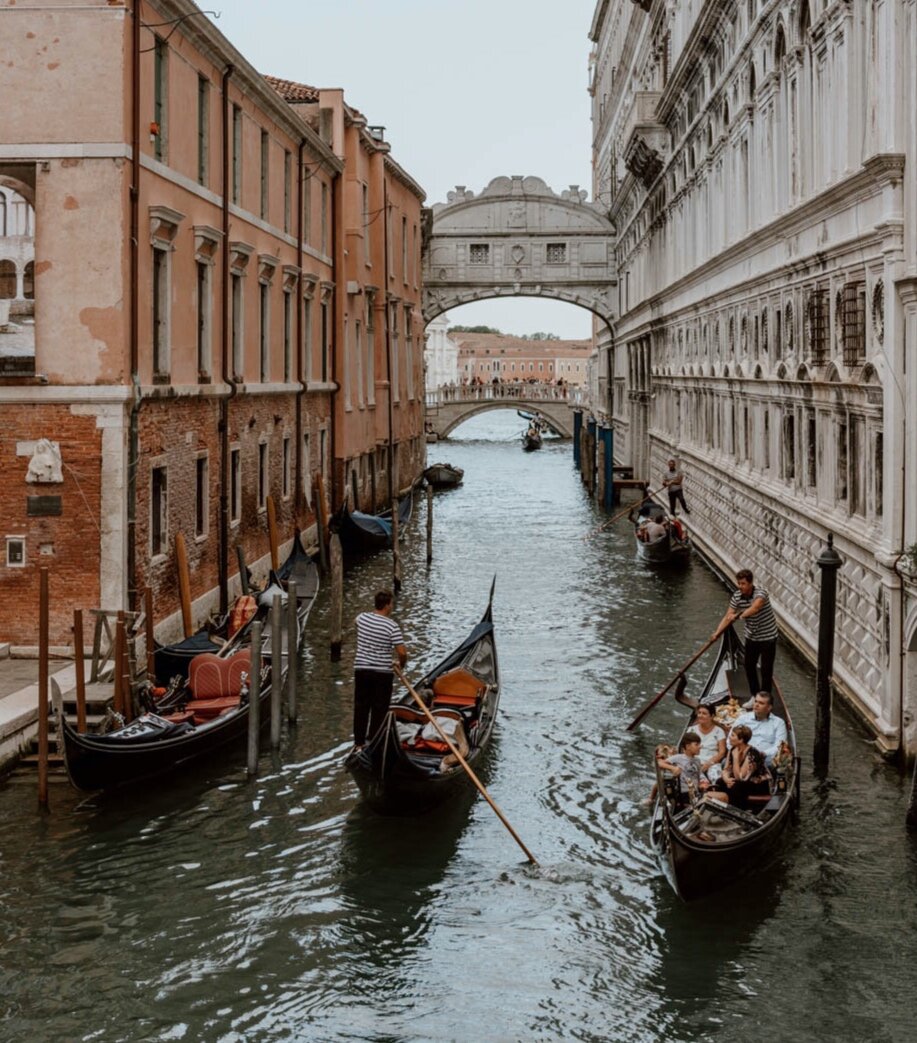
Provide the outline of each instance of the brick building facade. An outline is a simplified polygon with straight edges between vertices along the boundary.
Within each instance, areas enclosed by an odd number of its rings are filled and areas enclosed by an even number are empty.
[[[27,1],[0,11],[0,47],[5,95],[31,99],[28,105],[4,107],[0,116],[0,182],[27,200],[35,215],[35,351],[0,368],[0,536],[6,540],[0,570],[7,603],[26,607],[0,614],[0,641],[35,644],[38,567],[51,568],[52,643],[69,644],[72,609],[133,607],[142,588],[152,587],[158,638],[169,639],[179,629],[174,537],[181,531],[188,549],[195,619],[227,604],[238,588],[237,545],[257,570],[268,563],[267,495],[273,499],[282,540],[314,524],[314,482],[322,480],[330,507],[341,501],[351,461],[375,452],[390,428],[356,421],[346,404],[345,374],[358,364],[344,246],[348,228],[362,226],[346,184],[348,140],[334,129],[353,120],[340,92],[327,92],[308,113],[291,104],[222,36],[191,0],[144,0],[137,23],[126,3],[99,0],[40,5]],[[422,403],[402,376],[405,399],[394,426],[402,485],[415,479],[422,465],[412,442],[422,429]],[[421,191],[388,157],[381,157],[393,206],[419,224]],[[385,337],[376,337],[373,373],[385,376]],[[59,470],[39,473],[49,453],[59,452]],[[405,254],[401,242],[388,251],[400,260]]]

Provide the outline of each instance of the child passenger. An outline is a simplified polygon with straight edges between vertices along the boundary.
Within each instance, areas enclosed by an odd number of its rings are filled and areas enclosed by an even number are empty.
[[[709,787],[709,782],[703,773],[701,762],[698,755],[701,747],[701,737],[695,732],[689,731],[684,734],[680,744],[680,752],[665,758],[657,758],[657,764],[680,779],[680,789],[682,797],[690,800],[693,794],[698,795]]]

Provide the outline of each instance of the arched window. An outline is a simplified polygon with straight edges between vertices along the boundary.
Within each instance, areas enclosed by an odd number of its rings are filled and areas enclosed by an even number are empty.
[[[7,234],[7,203],[5,194],[0,191],[0,237],[5,237]]]
[[[14,299],[16,295],[16,270],[15,263],[10,260],[0,260],[0,299]]]
[[[779,73],[779,68],[786,54],[786,43],[785,36],[782,25],[779,25],[777,31],[775,38],[774,55],[774,63],[777,70]]]
[[[34,300],[34,261],[29,261],[26,265],[24,270],[23,287],[23,295],[26,300]]]
[[[722,112],[723,128],[724,132],[728,130],[729,124],[729,110],[728,101],[724,100]]]
[[[752,62],[749,67],[748,94],[749,103],[753,103],[756,95],[756,76],[754,63]]]
[[[811,26],[811,16],[809,0],[801,0],[799,12],[799,42],[803,45],[806,41],[806,37]]]

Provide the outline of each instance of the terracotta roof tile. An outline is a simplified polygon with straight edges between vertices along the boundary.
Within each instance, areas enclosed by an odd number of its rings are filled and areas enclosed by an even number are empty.
[[[267,75],[265,79],[272,88],[288,103],[305,103],[319,101],[319,90],[315,87]]]

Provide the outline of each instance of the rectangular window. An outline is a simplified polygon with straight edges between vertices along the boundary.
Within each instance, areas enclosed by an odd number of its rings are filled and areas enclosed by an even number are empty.
[[[240,204],[242,183],[242,111],[240,106],[232,105],[232,202],[236,205]]]
[[[566,263],[566,243],[548,243],[546,249],[546,259],[547,263]]]
[[[364,260],[368,265],[371,261],[370,240],[369,191],[367,184],[362,184],[362,221],[363,243],[363,252]]]
[[[197,113],[198,123],[197,143],[198,153],[198,183],[203,186],[207,186],[209,179],[209,128],[210,82],[205,76],[198,76],[198,109]]]
[[[874,462],[874,480],[875,514],[877,518],[881,518],[883,511],[883,475],[884,469],[883,446],[883,433],[878,431],[875,435],[873,458]]]
[[[310,449],[310,437],[307,432],[303,437],[302,479],[306,502],[311,506],[312,500],[312,487],[311,472]]]
[[[303,375],[307,383],[312,382],[313,378],[313,368],[312,349],[313,345],[312,330],[312,300],[305,296],[302,301],[303,317],[303,341],[301,348],[303,355]]]
[[[282,444],[282,495],[284,499],[290,498],[291,484],[291,444],[289,435],[285,435]]]
[[[285,289],[283,295],[283,378],[285,382],[290,382],[292,374],[292,348],[293,326],[293,296],[291,290]]]
[[[152,468],[151,477],[151,520],[150,524],[151,542],[151,555],[156,556],[166,553],[168,538],[167,513],[167,482],[166,469],[162,467]]]
[[[308,245],[311,241],[312,229],[312,177],[310,172],[307,167],[303,172],[303,182],[302,186],[303,202],[303,211],[302,215],[303,227],[302,235],[304,243]]]
[[[366,399],[369,405],[375,405],[375,349],[373,300],[369,298],[366,302],[365,322],[366,334]]]
[[[763,468],[765,471],[769,470],[771,465],[770,458],[770,435],[769,412],[765,408],[763,416],[763,430],[764,434],[763,443]]]
[[[260,174],[260,215],[263,220],[267,220],[269,211],[269,181],[270,177],[269,160],[270,139],[267,131],[261,130]]]
[[[363,353],[362,325],[360,320],[356,320],[354,324],[355,356],[356,375],[355,382],[357,390],[357,399],[359,407],[364,407]]]
[[[843,360],[846,366],[855,366],[865,361],[866,351],[866,313],[865,284],[861,282],[852,282],[844,284],[842,296]]]
[[[167,65],[168,46],[165,40],[157,36],[154,42],[154,113],[153,117],[154,127],[154,155],[157,160],[165,161],[167,157],[166,139],[167,127],[166,123],[168,116],[167,98],[168,90]]]
[[[328,186],[322,181],[321,188],[321,224],[320,228],[321,236],[321,253],[327,255],[328,249]]]
[[[816,419],[814,410],[806,409],[806,462],[805,483],[807,488],[812,489],[816,487],[817,476],[816,463],[817,454],[816,439]]]
[[[471,264],[485,264],[489,263],[489,244],[477,244],[473,243],[469,245],[469,260]]]
[[[169,370],[169,251],[153,248],[152,290],[153,378],[168,378]]]
[[[284,151],[284,229],[285,233],[289,234],[291,230],[292,208],[292,157],[290,151]]]
[[[242,486],[241,463],[241,448],[232,448],[230,454],[230,519],[232,523],[238,523],[241,516],[241,490]]]
[[[405,356],[407,395],[409,400],[413,400],[414,395],[413,362],[413,338],[412,307],[405,307],[404,318]],[[497,368],[499,368],[499,363],[497,363]]]
[[[795,418],[793,412],[787,412],[783,418],[782,477],[786,480],[792,482],[795,478]]]
[[[327,432],[325,429],[321,429],[320,434],[320,468],[323,479],[327,473],[327,463],[326,459],[327,453]]]
[[[260,282],[260,379],[262,383],[267,382],[270,376],[270,284]]]
[[[266,506],[266,500],[268,493],[268,444],[261,442],[258,447],[258,508],[263,510]]]
[[[849,479],[850,509],[851,513],[865,516],[865,485],[864,481],[865,447],[863,438],[864,422],[862,418],[852,418],[849,427],[849,442],[848,457],[850,474]]]
[[[846,502],[848,495],[848,434],[846,422],[839,421],[836,430],[837,437],[836,441],[837,451],[836,484],[836,500]]]
[[[821,364],[827,361],[829,350],[829,314],[828,291],[824,289],[815,289],[809,295],[806,306],[806,330],[809,358],[816,364]]]
[[[418,229],[416,223],[412,226],[413,232],[413,246],[411,258],[411,262],[413,270],[413,284],[416,288],[418,281]]]
[[[408,223],[406,217],[402,217],[402,276],[404,284],[408,282]]]
[[[399,355],[400,351],[397,304],[392,303],[390,317],[391,341],[391,369],[390,378],[391,388],[390,393],[393,401],[397,403],[400,399]]]
[[[6,536],[6,563],[7,567],[20,568],[24,568],[26,564],[26,538],[23,536]]]
[[[330,325],[330,311],[328,301],[323,301],[321,305],[321,356],[320,363],[321,381],[325,384],[328,380],[329,347]]]
[[[234,273],[231,277],[231,330],[233,370],[235,381],[242,381],[244,374],[243,285],[242,276]]]
[[[206,536],[208,529],[209,495],[209,465],[207,456],[197,457],[196,464],[196,535],[199,537]]]
[[[197,275],[197,355],[198,377],[202,382],[210,380],[211,356],[211,265],[200,261],[196,263]]]

